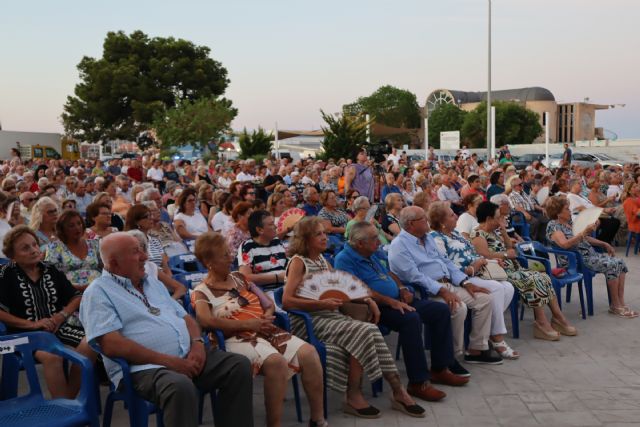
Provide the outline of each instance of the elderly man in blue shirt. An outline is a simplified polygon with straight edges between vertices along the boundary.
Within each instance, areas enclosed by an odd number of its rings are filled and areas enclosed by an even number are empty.
[[[402,231],[392,242],[389,249],[389,259],[391,270],[402,282],[424,288],[437,300],[447,303],[451,311],[455,357],[460,357],[464,352],[464,321],[467,315],[467,306],[472,310],[472,325],[467,352],[464,355],[464,360],[468,363],[501,364],[502,358],[492,353],[488,346],[492,314],[491,297],[488,290],[474,285],[468,281],[468,277],[451,261],[439,253],[432,236],[428,235],[429,229],[425,211],[419,207],[406,207],[401,211],[399,220]]]
[[[386,262],[382,261],[376,253],[379,245],[377,228],[367,222],[358,222],[352,226],[348,244],[336,257],[335,268],[351,273],[367,284],[373,290],[373,298],[379,306],[381,314],[380,324],[398,332],[409,382],[407,390],[411,395],[428,401],[437,401],[447,396],[444,392],[433,387],[428,381],[454,386],[462,386],[468,382],[469,378],[453,374],[448,368],[454,363],[450,312],[446,304],[430,300],[414,300],[411,292],[403,286],[394,274],[390,272]],[[422,323],[428,328],[431,341],[431,355],[432,369],[429,373],[422,336]]]
[[[206,351],[199,326],[169,294],[163,284],[156,279],[146,276],[144,267],[147,256],[134,237],[125,233],[114,233],[101,240],[100,251],[105,266],[101,277],[94,280],[84,293],[80,309],[80,315],[88,341],[96,341],[108,358],[123,358],[130,363],[134,389],[141,397],[154,403],[163,411],[163,420],[166,427],[198,426],[198,390],[209,391],[218,390],[215,420],[216,426],[252,426],[252,375],[250,361],[243,356],[217,350]],[[118,387],[123,374],[115,362],[106,358],[104,363],[112,383]]]

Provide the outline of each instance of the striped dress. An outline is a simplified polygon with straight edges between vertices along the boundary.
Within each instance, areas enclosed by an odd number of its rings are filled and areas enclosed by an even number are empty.
[[[347,381],[349,366],[349,357],[353,356],[361,365],[369,380],[373,382],[381,378],[384,372],[398,373],[392,356],[376,324],[357,321],[336,311],[323,310],[308,313],[311,315],[315,336],[325,344],[327,352],[326,378],[328,387],[336,391],[344,393],[347,389]],[[317,261],[296,255],[292,259],[297,257],[305,264],[305,279],[312,273],[330,269],[327,262],[321,255]],[[291,321],[292,332],[298,336],[306,338],[306,331],[304,323],[300,317],[292,316]]]

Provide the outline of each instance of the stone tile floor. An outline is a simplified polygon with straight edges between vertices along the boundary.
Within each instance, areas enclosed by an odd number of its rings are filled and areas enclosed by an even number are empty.
[[[617,318],[607,313],[607,297],[603,275],[598,275],[594,283],[595,316],[582,320],[575,284],[571,303],[563,304],[564,312],[579,330],[578,337],[563,337],[558,343],[534,340],[532,334],[532,312],[527,310],[521,326],[521,339],[509,338],[508,342],[522,354],[521,359],[496,366],[466,365],[472,374],[470,383],[462,388],[441,387],[449,395],[443,401],[436,403],[419,402],[427,409],[426,419],[415,419],[390,409],[389,388],[386,383],[384,393],[376,398],[371,397],[369,384],[364,386],[365,393],[372,404],[383,410],[383,417],[376,420],[364,420],[341,414],[340,410],[342,398],[336,393],[329,391],[329,422],[331,426],[347,427],[441,426],[513,426],[522,427],[536,425],[553,426],[640,426],[640,318],[630,320]],[[629,269],[627,284],[627,303],[640,310],[640,256],[631,256],[626,259]],[[254,407],[256,427],[264,424],[262,377],[255,380]],[[300,426],[297,420],[290,386],[282,424],[286,426]],[[114,413],[113,426],[128,426],[128,419],[122,405],[118,405]],[[210,407],[206,405],[203,425],[213,425]],[[391,349],[395,350],[397,334],[393,334],[387,338]],[[303,391],[302,391],[303,417],[309,416]],[[106,397],[106,388],[102,389],[102,397]],[[404,371],[403,363],[399,362],[400,371]],[[620,248],[617,255],[625,256]]]

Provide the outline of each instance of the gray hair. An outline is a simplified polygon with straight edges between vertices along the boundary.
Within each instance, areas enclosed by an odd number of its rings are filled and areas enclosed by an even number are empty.
[[[370,223],[365,221],[360,221],[352,225],[350,229],[349,238],[349,244],[354,245],[358,242],[363,240],[367,237],[366,235],[369,228],[374,226]]]
[[[359,197],[355,199],[352,205],[352,208],[354,212],[358,210],[362,209],[365,204],[365,203],[369,203],[369,201],[368,197],[364,196],[359,196]]]
[[[153,201],[149,200],[145,201],[141,201],[141,205],[145,206],[150,209],[157,210],[158,208],[157,204]]]
[[[146,253],[147,251],[148,241],[147,237],[142,231],[135,229],[131,230],[125,232],[134,237],[138,240],[140,244],[143,248]]]
[[[503,203],[505,203],[510,204],[508,196],[507,196],[503,193],[499,194],[496,194],[490,198],[490,202],[495,204],[499,206]]]
[[[312,190],[315,190],[315,187],[309,186],[307,187],[305,187],[303,191],[303,199],[306,201],[308,201],[308,199]]]
[[[154,188],[147,188],[141,193],[140,198],[142,202],[151,201],[152,201],[151,197],[156,194],[160,195],[160,193],[158,189]]]
[[[31,215],[29,225],[32,230],[38,231],[42,223],[44,210],[45,206],[54,206],[59,211],[58,206],[54,200],[49,197],[44,196],[40,198],[36,202],[32,207],[31,211]]]
[[[422,208],[411,206],[410,207],[406,207],[401,210],[398,220],[401,228],[406,230],[408,223],[416,219],[417,215],[421,212],[425,213]]]

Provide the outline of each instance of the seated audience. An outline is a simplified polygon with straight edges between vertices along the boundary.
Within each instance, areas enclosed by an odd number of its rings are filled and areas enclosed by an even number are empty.
[[[319,217],[324,220],[324,225],[327,233],[334,234],[343,235],[345,231],[346,225],[349,221],[349,216],[343,210],[338,207],[338,201],[336,193],[332,190],[326,190],[321,193],[320,197],[320,201],[323,207],[318,214]]]
[[[455,230],[462,235],[465,239],[469,240],[472,230],[478,226],[478,222],[476,216],[476,212],[477,206],[484,200],[481,194],[469,194],[463,198],[462,202],[465,209],[465,211],[457,220]]]
[[[31,214],[30,228],[35,232],[42,250],[46,250],[46,246],[50,243],[58,240],[56,233],[56,223],[58,219],[59,211],[58,207],[54,200],[46,196],[40,198],[33,206]]]
[[[321,211],[322,207],[320,203],[320,199],[319,194],[315,187],[311,186],[304,187],[303,195],[304,203],[302,207],[305,212],[307,216],[316,216]]]
[[[388,235],[395,237],[401,232],[398,219],[400,212],[404,206],[404,199],[400,194],[392,193],[385,198],[385,215],[382,220],[382,230]]]
[[[253,211],[252,204],[248,202],[239,202],[233,209],[231,215],[234,221],[234,225],[229,229],[225,237],[232,253],[237,253],[240,245],[251,237],[249,230],[248,220]]]
[[[217,398],[214,419],[216,425],[226,427],[253,426],[251,363],[243,356],[217,350],[206,350],[198,324],[179,304],[170,297],[161,283],[145,274],[144,265],[147,257],[135,238],[125,233],[114,233],[101,240],[101,255],[105,262],[105,269],[84,295],[80,308],[80,316],[89,341],[97,341],[106,357],[104,363],[112,383],[118,388],[122,376],[121,369],[112,359],[117,357],[125,359],[131,366],[133,386],[137,394],[158,406],[162,411],[164,425],[168,427],[198,427],[198,390],[216,393]]]
[[[86,223],[92,225],[87,230],[86,235],[87,239],[91,240],[94,239],[99,239],[107,235],[118,231],[117,228],[111,226],[111,212],[108,205],[100,205],[92,202],[86,209]]]
[[[428,213],[429,224],[433,231],[431,233],[440,254],[448,258],[460,268],[469,278],[470,283],[491,292],[493,309],[492,313],[490,343],[492,347],[502,358],[511,359],[519,359],[519,353],[513,350],[504,340],[504,336],[507,332],[504,317],[504,313],[509,307],[514,294],[514,288],[508,281],[486,280],[478,276],[488,261],[477,253],[473,245],[456,230],[457,217],[450,207],[442,202],[434,202],[430,207]]]
[[[349,239],[350,227],[359,222],[365,221],[368,212],[371,207],[369,200],[366,196],[360,196],[353,202],[352,207],[354,217],[347,224],[345,230],[345,238]],[[371,218],[370,222],[377,228],[381,245],[388,245],[388,244],[392,237],[383,231],[382,228],[375,218]]]
[[[335,265],[336,269],[346,271],[356,276],[373,290],[373,298],[381,311],[380,324],[399,333],[399,338],[409,381],[407,390],[410,395],[429,401],[439,401],[447,395],[434,387],[429,382],[457,386],[464,385],[469,381],[468,377],[455,375],[447,368],[454,365],[450,312],[446,304],[426,299],[415,299],[413,293],[388,269],[386,261],[382,261],[376,253],[379,245],[379,241],[375,227],[366,221],[353,225],[348,244],[336,257]],[[423,342],[422,329],[423,325],[428,328],[431,341],[430,351],[432,367],[429,371]]]
[[[306,217],[296,224],[294,235],[290,247],[290,252],[293,257],[288,266],[283,298],[283,308],[307,311],[311,317],[316,337],[326,344],[327,350],[326,382],[328,387],[341,393],[346,393],[343,412],[364,418],[377,418],[381,416],[380,410],[370,405],[365,399],[361,390],[361,380],[364,373],[372,382],[384,377],[389,383],[393,391],[392,408],[415,417],[425,417],[425,410],[415,403],[404,387],[385,341],[376,324],[358,321],[339,312],[342,301],[332,298],[321,300],[312,300],[297,296],[297,291],[307,277],[314,273],[332,269],[322,255],[327,246],[327,238],[320,218]],[[291,320],[292,332],[299,336],[306,336],[304,321],[295,315]],[[364,300],[375,315],[374,321],[378,320],[380,313],[376,304],[370,297]]]
[[[534,328],[534,337],[542,340],[556,341],[560,339],[560,334],[570,336],[577,336],[577,329],[570,324],[560,309],[550,278],[547,274],[522,268],[517,261],[517,253],[511,239],[502,237],[507,236],[506,223],[499,210],[498,206],[491,202],[482,202],[477,209],[477,217],[480,225],[472,233],[472,242],[479,254],[487,259],[497,260],[506,272],[510,283],[518,289],[523,303],[533,309],[535,319]],[[552,314],[551,323],[547,318],[544,309],[545,305],[549,307]]]
[[[437,300],[446,302],[451,312],[455,358],[464,355],[464,360],[471,363],[502,364],[502,359],[491,354],[488,345],[491,323],[492,311],[491,298],[487,291],[469,282],[468,276],[447,258],[440,255],[433,237],[428,234],[429,230],[426,214],[423,209],[414,206],[402,209],[399,219],[402,229],[398,236],[391,244],[389,250],[389,259],[391,271],[404,283],[421,287]],[[467,352],[464,352],[464,325],[467,314],[467,305],[472,311],[472,325]]]
[[[230,268],[233,258],[224,238],[219,233],[205,233],[197,239],[195,252],[198,259],[208,270],[208,275],[193,291],[192,298],[199,324],[206,330],[219,329],[225,336],[226,351],[243,355],[251,361],[254,375],[258,373],[264,375],[264,390],[267,426],[280,426],[282,416],[287,380],[296,373],[302,373],[302,382],[308,397],[311,415],[310,424],[314,426],[326,426],[323,416],[323,395],[322,391],[323,375],[320,359],[314,347],[278,328],[272,323],[274,319],[275,303],[264,295],[260,289],[248,278],[239,273],[231,273]],[[252,214],[255,222],[260,213],[269,215],[265,210]],[[273,228],[272,223],[266,227]]]
[[[581,194],[582,185],[579,179],[572,179],[569,183],[570,192],[566,196],[569,202],[569,207],[573,219],[575,219],[579,213],[585,209],[595,207],[592,202]],[[605,242],[611,244],[620,226],[620,220],[609,216],[609,214],[614,212],[614,208],[605,208],[603,214],[599,220],[599,225],[596,232],[596,237],[600,240]]]

